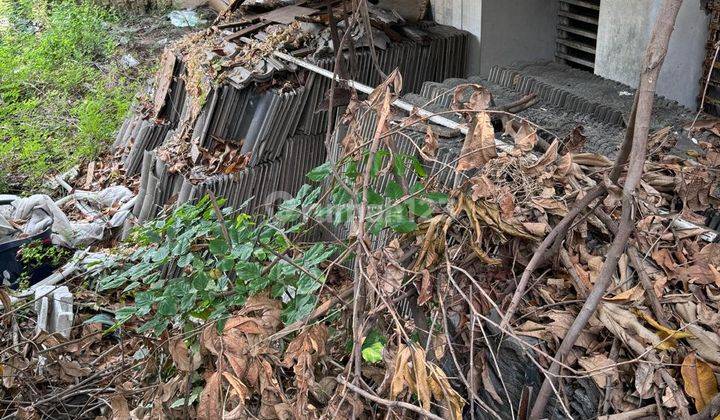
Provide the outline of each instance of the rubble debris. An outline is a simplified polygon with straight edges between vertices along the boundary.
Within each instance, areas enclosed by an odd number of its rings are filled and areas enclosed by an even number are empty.
[[[115,146],[118,150],[126,149],[124,165],[127,176],[142,173],[139,199],[133,211],[135,218],[128,226],[156,215],[165,204],[198,199],[209,189],[236,205],[255,195],[255,208],[264,199],[261,195],[286,186],[266,182],[262,191],[244,191],[248,186],[232,184],[263,168],[295,160],[285,149],[291,138],[320,139],[327,129],[328,112],[320,109],[331,81],[313,73],[301,71],[295,66],[271,55],[279,48],[290,53],[302,51],[313,64],[326,69],[333,67],[333,49],[329,28],[323,24],[296,20],[285,28],[271,23],[256,27],[254,20],[267,18],[266,14],[245,17],[245,21],[226,29],[222,22],[206,33],[188,38],[164,54],[155,90],[154,117],[137,115],[127,120],[118,134]],[[374,47],[379,66],[387,71],[400,62],[406,89],[419,90],[422,82],[460,75],[464,68],[464,54],[448,55],[448,51],[464,51],[468,34],[453,28],[422,21],[411,26],[397,21],[398,27],[392,28],[385,23],[386,32],[373,28],[373,39],[384,47]],[[364,33],[353,33],[355,49],[352,59],[354,66],[360,69],[360,81],[372,84],[379,81],[380,75],[371,70],[373,58]],[[295,19],[305,19],[313,8],[283,10]],[[313,163],[322,163],[325,157],[312,151]],[[190,85],[200,86],[200,93],[189,90]],[[382,13],[371,8],[371,19]],[[431,67],[419,64],[428,60],[436,64]],[[237,181],[222,181],[214,178],[221,176]],[[317,144],[311,150],[321,150],[325,145]],[[232,155],[232,164],[222,163]],[[224,190],[213,190],[231,182]],[[212,86],[207,77],[214,79]]]
[[[141,63],[131,54],[126,54],[121,57],[121,61],[122,65],[128,68],[132,68],[136,67]]]
[[[69,338],[74,319],[73,304],[73,296],[70,292],[67,286],[58,287],[50,285],[35,288],[35,311],[37,314],[36,335],[42,332],[51,333],[57,333],[66,338]]]
[[[184,10],[173,10],[167,15],[172,25],[179,27],[195,27],[203,24],[205,21],[204,19],[200,18],[195,10],[186,9]]]
[[[48,228],[52,228],[52,243],[70,248],[78,248],[104,239],[106,231],[121,226],[134,206],[135,196],[126,186],[113,186],[97,192],[83,191],[76,191],[58,200],[54,200],[47,195],[38,194],[23,198],[13,197],[0,207],[0,218],[4,219],[3,225],[13,227],[2,239],[7,240],[14,238],[22,239],[40,234]]]

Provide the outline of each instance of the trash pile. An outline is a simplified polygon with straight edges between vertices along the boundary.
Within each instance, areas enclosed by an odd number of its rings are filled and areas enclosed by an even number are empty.
[[[135,203],[135,194],[124,186],[114,186],[98,191],[69,190],[72,192],[57,200],[53,200],[49,195],[37,194],[26,197],[7,195],[0,196],[0,266],[3,285],[17,288],[23,273],[30,273],[29,282],[33,284],[49,275],[63,264],[62,254],[73,255],[73,250],[112,240],[119,227],[123,226]],[[32,248],[46,249],[43,251],[54,256],[53,262],[46,261],[45,256],[34,262],[23,262]],[[62,179],[58,178],[64,184],[69,187]]]
[[[620,221],[622,191],[611,175],[634,90],[554,64],[534,63],[494,69],[488,78],[462,77],[464,32],[427,22],[404,23],[393,13],[369,7],[372,36],[363,25],[353,26],[343,72],[377,88],[367,97],[275,57],[276,48],[325,68],[335,68],[333,22],[346,25],[353,15],[329,17],[310,1],[301,6],[247,6],[165,52],[152,99],[123,125],[116,143],[127,179],[139,176],[139,194],[114,189],[106,209],[81,210],[99,199],[76,193],[77,211],[103,217],[103,229],[132,213],[124,228],[152,220],[150,232],[104,254],[75,255],[73,275],[63,274],[13,299],[0,291],[5,309],[32,296],[40,318],[0,314],[7,351],[0,355],[3,379],[0,408],[17,417],[190,418],[528,418],[559,347],[598,279]],[[545,416],[550,418],[714,417],[720,409],[720,234],[720,121],[699,119],[677,105],[658,97],[642,180],[633,198],[634,231],[612,274],[612,285],[561,364]],[[515,309],[512,302],[520,280],[544,239],[571,212],[579,216],[543,255]],[[292,196],[266,218],[235,213],[256,211],[282,190]],[[218,296],[228,316],[214,318]],[[405,113],[390,105],[401,100],[413,110]],[[74,291],[70,303],[63,285]]]

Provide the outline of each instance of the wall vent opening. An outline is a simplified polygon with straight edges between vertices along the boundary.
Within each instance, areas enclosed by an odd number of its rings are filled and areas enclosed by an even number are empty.
[[[560,0],[559,4],[557,34],[556,59],[560,62],[580,69],[594,71],[600,4],[600,0]]]

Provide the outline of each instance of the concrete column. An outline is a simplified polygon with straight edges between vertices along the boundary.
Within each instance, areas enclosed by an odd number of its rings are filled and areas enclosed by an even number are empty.
[[[493,65],[508,65],[518,61],[553,60],[554,56],[557,19],[558,0],[431,0],[432,16],[440,23],[450,25],[469,31],[473,35],[468,58],[468,75],[487,74]]]
[[[595,70],[596,74],[631,86],[636,87],[646,47],[661,4],[661,0],[601,0]],[[697,109],[697,99],[700,89],[699,81],[702,77],[702,64],[704,60],[709,18],[702,7],[701,0],[685,0],[680,10],[670,43],[668,53],[658,83],[658,94],[674,100],[692,109]]]
[[[480,66],[481,25],[482,7],[482,0],[431,0],[431,9],[434,19],[439,23],[452,26],[468,31],[471,35],[470,41],[468,49],[469,50],[466,73],[470,75],[480,74]]]

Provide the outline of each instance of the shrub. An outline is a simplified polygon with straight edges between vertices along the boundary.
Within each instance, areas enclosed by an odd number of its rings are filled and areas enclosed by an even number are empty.
[[[0,0],[0,20],[6,24],[0,28],[0,190],[36,187],[48,171],[62,171],[84,159],[94,158],[109,142],[127,110],[136,86],[125,83],[116,83],[118,76],[114,65],[108,64],[115,50],[115,43],[109,32],[109,25],[117,19],[111,12],[87,1],[78,2],[65,0],[53,2],[22,0],[18,2]]]

